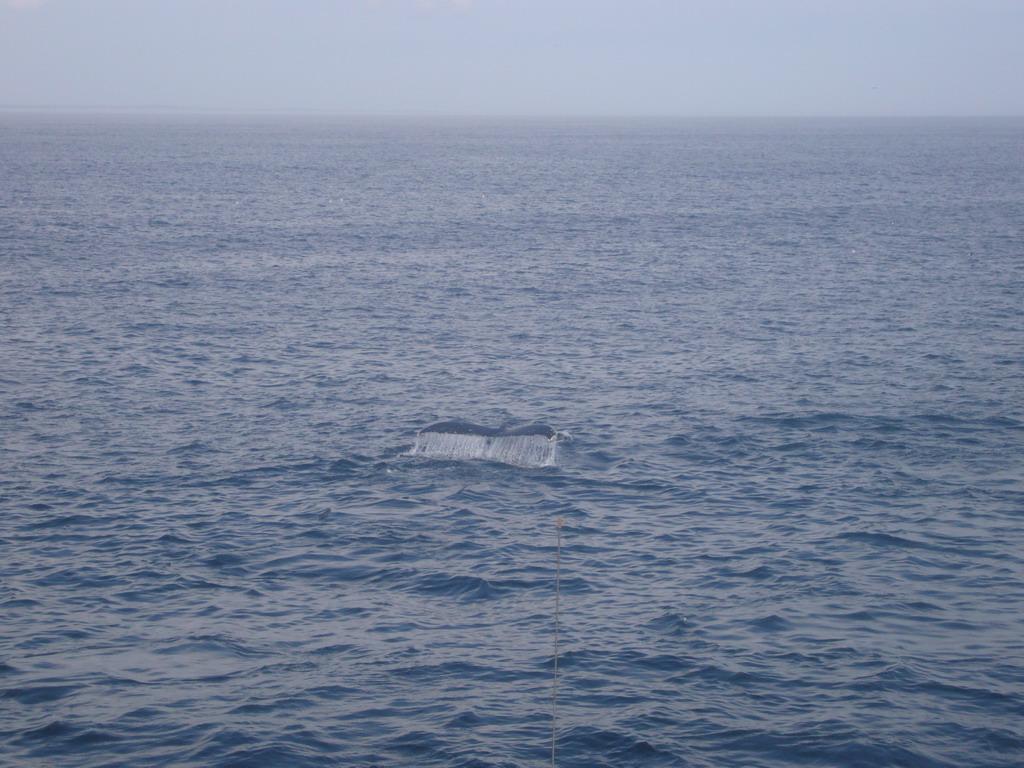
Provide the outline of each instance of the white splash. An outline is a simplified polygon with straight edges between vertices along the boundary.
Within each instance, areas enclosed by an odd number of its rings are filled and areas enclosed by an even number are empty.
[[[482,435],[439,432],[425,432],[417,435],[409,455],[451,460],[490,460],[523,467],[541,467],[554,465],[558,440],[541,435],[487,436]]]

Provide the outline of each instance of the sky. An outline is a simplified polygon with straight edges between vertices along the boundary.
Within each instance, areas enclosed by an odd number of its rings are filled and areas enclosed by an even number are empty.
[[[1024,0],[0,0],[0,108],[179,109],[189,111],[302,111],[366,115],[681,116],[907,116],[1024,115]]]

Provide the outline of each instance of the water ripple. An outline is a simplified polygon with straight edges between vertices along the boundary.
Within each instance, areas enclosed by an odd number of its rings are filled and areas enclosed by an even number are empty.
[[[1019,347],[1024,265],[1015,238],[1024,179],[1009,157],[1020,139],[1017,123],[735,122],[464,122],[52,119],[7,116],[1,292],[0,505],[1,752],[11,764],[103,766],[445,766],[521,768],[550,762],[556,558],[560,577],[558,764],[569,766],[1017,766],[1022,764],[1024,419]],[[418,428],[451,417],[496,426],[543,422],[574,433],[547,467],[409,456]]]

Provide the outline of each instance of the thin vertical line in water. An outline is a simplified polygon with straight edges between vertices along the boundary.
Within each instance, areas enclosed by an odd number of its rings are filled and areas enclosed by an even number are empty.
[[[556,569],[554,627],[553,675],[552,688],[552,724],[551,747],[551,767],[556,768],[557,712],[558,672],[559,638],[560,624],[559,620],[560,608],[560,560],[562,524],[563,520],[560,515],[557,522]]]

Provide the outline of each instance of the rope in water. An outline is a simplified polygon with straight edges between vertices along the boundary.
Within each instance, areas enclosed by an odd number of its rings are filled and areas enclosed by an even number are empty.
[[[554,639],[552,695],[552,724],[551,747],[551,767],[556,768],[557,715],[558,669],[559,639],[560,585],[560,559],[561,547],[562,517],[558,516],[557,525],[556,570],[555,599],[554,626]]]

